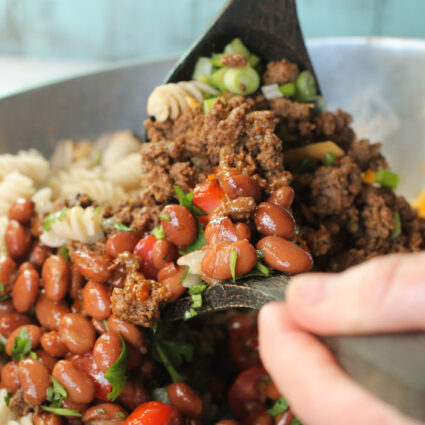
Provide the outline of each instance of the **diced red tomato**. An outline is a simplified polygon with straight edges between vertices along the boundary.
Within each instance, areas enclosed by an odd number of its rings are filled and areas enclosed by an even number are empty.
[[[157,401],[152,401],[141,404],[134,412],[124,421],[123,425],[163,425],[167,424],[172,415],[174,411],[173,407],[167,404]]]
[[[67,359],[72,361],[76,368],[86,373],[91,379],[95,386],[96,390],[95,397],[100,400],[104,401],[108,401],[107,396],[111,391],[112,387],[105,377],[103,372],[99,370],[96,364],[92,352],[82,354],[73,354],[67,357]]]
[[[205,183],[196,185],[193,192],[194,194],[193,200],[194,204],[200,208],[208,214],[215,210],[219,206],[220,206],[225,198],[224,192],[219,183],[217,179],[211,179]]]
[[[139,240],[139,241],[135,247],[133,252],[142,259],[142,263],[141,270],[142,274],[148,279],[156,279],[158,271],[153,264],[153,247],[157,239],[152,235],[148,235]]]

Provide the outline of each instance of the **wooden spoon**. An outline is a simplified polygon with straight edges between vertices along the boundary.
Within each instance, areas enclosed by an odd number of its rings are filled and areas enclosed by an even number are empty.
[[[236,37],[240,37],[249,50],[261,57],[264,62],[285,58],[314,73],[300,28],[294,0],[233,0],[228,3],[215,21],[182,57],[167,78],[167,82],[190,80],[197,59],[201,56],[209,56],[214,52],[221,52],[226,44]],[[341,365],[354,379],[389,403],[411,416],[425,421],[425,333],[405,333],[398,334],[340,337],[320,337],[321,341],[330,348]],[[198,312],[199,314],[241,307],[245,308],[258,309],[266,303],[273,300],[283,300],[289,276],[277,275],[269,278],[250,278],[238,284],[224,283],[209,287],[204,294],[203,306]],[[190,298],[182,298],[165,309],[164,318],[171,320],[183,319],[185,311],[189,310],[191,302]]]

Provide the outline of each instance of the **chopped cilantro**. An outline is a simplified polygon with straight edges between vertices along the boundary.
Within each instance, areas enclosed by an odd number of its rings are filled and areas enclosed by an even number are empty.
[[[55,408],[59,408],[61,405],[63,400],[67,398],[67,394],[66,390],[56,379],[51,376],[50,378],[51,380],[53,385],[48,388],[46,392],[46,399],[50,402],[50,406],[48,407]]]
[[[125,413],[123,412],[117,412],[116,415],[117,418],[121,419],[125,419],[126,417]]]
[[[184,317],[183,318],[185,321],[190,319],[198,315],[198,313],[195,309],[191,307],[190,309],[185,311],[184,313]]]
[[[120,355],[113,365],[110,366],[105,374],[105,377],[112,386],[112,390],[107,396],[108,400],[113,402],[120,395],[124,388],[127,377],[126,376],[126,370],[128,359],[128,353],[125,341],[124,340],[121,335],[118,334],[121,340],[122,344],[122,349]]]
[[[175,185],[173,187],[176,193],[179,204],[187,208],[196,216],[203,216],[207,215],[205,212],[193,203],[193,199],[194,195],[193,192],[188,192],[190,193],[186,194],[184,192],[179,186]]]
[[[114,225],[114,228],[118,230],[118,231],[125,232],[134,232],[135,230],[121,223],[118,223]]]
[[[289,408],[289,404],[283,396],[281,396],[276,400],[274,404],[271,408],[267,410],[267,414],[271,416],[277,416],[283,413]]]
[[[296,417],[291,421],[290,425],[302,425],[301,421]]]
[[[203,307],[202,306],[203,301],[202,298],[202,294],[194,294],[191,296],[192,302],[191,308],[195,309]]]
[[[20,331],[18,337],[15,338],[13,347],[12,348],[12,355],[15,361],[17,361],[25,359],[26,355],[30,353],[32,347],[32,343],[28,333],[28,329],[24,326]]]
[[[171,217],[167,214],[163,212],[160,212],[159,214],[159,218],[167,222],[171,222]]]
[[[0,296],[0,302],[4,301],[10,298],[11,298],[11,294],[9,293],[10,294],[6,294],[2,296]]]
[[[67,213],[68,208],[67,207],[63,207],[59,212],[59,214],[57,216],[57,220],[61,222],[65,220]]]
[[[250,277],[268,277],[273,271],[266,266],[260,261],[258,260],[253,270],[244,275],[236,277],[236,280],[239,280],[244,279]]]
[[[155,227],[152,232],[154,236],[157,240],[161,240],[165,238],[165,236],[162,225]]]
[[[4,399],[5,402],[8,407],[9,407],[9,403],[11,398],[13,395],[13,394],[8,392]]]
[[[107,332],[109,332],[109,328],[107,322],[106,318],[105,320],[104,318],[103,323]]]
[[[230,251],[229,256],[229,264],[233,281],[235,282],[236,280],[236,266],[238,254],[236,250],[233,247]]]
[[[394,227],[391,233],[391,238],[394,239],[395,239],[400,236],[402,232],[400,216],[398,212],[396,211],[394,211],[392,216],[393,218],[394,223]]]
[[[198,218],[199,217],[195,217],[197,224],[197,238],[191,245],[187,246],[186,253],[189,253],[194,251],[199,250],[206,244],[205,238],[205,234],[201,223]]]
[[[265,256],[263,251],[258,249],[256,250],[257,254],[257,258],[260,260],[264,258],[264,256]]]
[[[325,166],[331,166],[335,161],[336,160],[335,156],[332,152],[328,152],[323,158],[323,162]]]
[[[99,408],[95,410],[97,411],[95,412],[100,413],[105,413],[106,412],[105,408]]]
[[[39,357],[38,357],[37,353],[31,351],[30,353],[30,357],[35,360],[38,360]]]
[[[184,316],[184,320],[188,320],[196,316],[199,313],[195,310],[202,307],[203,302],[202,298],[202,294],[208,286],[206,283],[201,283],[194,285],[189,288],[188,292],[191,297],[192,301],[190,309],[185,312]]]
[[[53,407],[41,405],[40,407],[44,410],[55,414],[59,416],[67,416],[78,417],[82,417],[83,415],[76,410],[75,409],[71,409],[58,407]]]
[[[61,256],[67,261],[69,261],[69,251],[66,245],[64,245],[60,247],[59,251]]]

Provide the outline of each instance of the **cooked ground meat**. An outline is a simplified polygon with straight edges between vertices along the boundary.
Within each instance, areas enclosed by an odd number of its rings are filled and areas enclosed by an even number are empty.
[[[212,220],[221,217],[228,217],[235,221],[248,221],[255,210],[256,204],[254,198],[250,197],[241,197],[224,203],[214,211],[211,215],[210,219]]]
[[[221,56],[220,62],[222,66],[236,68],[242,68],[246,66],[248,62],[243,54],[239,52],[232,52],[234,53],[225,54]]]
[[[10,399],[9,402],[9,408],[13,411],[14,411],[16,415],[20,416],[24,416],[28,414],[29,412],[33,410],[33,406],[29,405],[25,400],[24,397],[24,393],[22,389],[20,387],[14,394]]]
[[[125,279],[123,288],[117,287],[113,289],[111,299],[113,314],[125,321],[146,327],[150,327],[159,320],[161,306],[171,294],[167,288],[156,281],[145,279],[143,275],[138,271],[140,267],[140,259],[136,256],[127,253],[121,254],[114,264],[115,270],[120,272],[125,275]]]
[[[265,85],[274,84],[282,84],[295,81],[296,78],[299,72],[298,66],[296,64],[292,63],[285,59],[278,61],[270,62],[267,66],[266,70],[262,77],[263,82]]]

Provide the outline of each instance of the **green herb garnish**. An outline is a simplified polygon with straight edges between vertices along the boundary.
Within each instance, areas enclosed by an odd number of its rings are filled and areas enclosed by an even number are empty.
[[[53,407],[41,405],[40,407],[44,410],[55,414],[59,416],[67,416],[78,417],[82,417],[83,415],[76,410],[75,409],[71,409],[58,407]]]
[[[113,402],[120,395],[124,388],[127,377],[126,374],[126,369],[128,361],[128,353],[125,341],[124,340],[121,335],[118,334],[121,340],[122,344],[122,349],[120,355],[113,365],[110,366],[105,374],[105,377],[112,386],[112,390],[107,396],[108,400]]]
[[[55,408],[60,408],[61,405],[63,400],[67,398],[67,394],[66,390],[56,379],[51,376],[50,378],[52,382],[53,385],[48,388],[46,392],[46,400],[50,402],[50,406],[48,407]]]
[[[188,291],[192,301],[190,309],[185,312],[184,316],[184,320],[188,320],[196,316],[199,313],[195,310],[202,307],[203,303],[202,294],[208,286],[206,283],[201,283],[191,286]]]
[[[37,354],[38,353],[36,353],[32,351],[31,350],[30,355],[31,359],[36,360],[40,359],[39,358]]]
[[[97,411],[95,412],[100,413],[105,413],[106,412],[105,408],[99,408],[95,410]]]
[[[165,238],[165,236],[162,225],[155,227],[152,232],[154,236],[157,240],[161,240]]]
[[[323,162],[325,166],[330,166],[334,163],[336,159],[334,154],[332,152],[328,152],[327,155],[326,153],[323,159]]]
[[[277,416],[283,413],[289,408],[289,404],[283,396],[281,396],[276,400],[274,404],[271,408],[267,410],[267,414],[271,416]]]
[[[169,398],[168,397],[167,388],[165,387],[161,387],[154,389],[152,393],[152,399],[155,401],[159,401],[168,404],[170,404]]]
[[[401,235],[402,231],[400,216],[398,212],[396,211],[394,211],[392,216],[393,218],[394,224],[394,228],[391,233],[391,238],[394,239],[395,239]]]
[[[187,266],[185,266],[185,270],[183,275],[178,284],[179,286],[182,285],[187,276],[189,271],[189,267]]]
[[[375,182],[380,184],[382,186],[387,187],[393,189],[397,188],[400,179],[398,174],[392,172],[386,169],[382,168],[375,173]]]
[[[118,231],[125,232],[134,232],[135,230],[121,223],[118,223],[114,225],[114,228],[118,230]]]
[[[53,223],[56,221],[64,221],[67,215],[67,211],[68,209],[67,207],[63,207],[60,211],[57,211],[49,215],[44,219],[43,224],[43,230],[48,231],[46,232],[51,231]]]
[[[229,256],[229,264],[233,281],[234,283],[236,280],[236,266],[238,254],[236,250],[233,247],[230,251]]]
[[[163,212],[160,212],[159,214],[159,218],[167,222],[171,222],[171,218],[170,215],[167,214]]]
[[[173,187],[176,193],[179,204],[189,209],[194,215],[198,216],[202,216],[207,215],[203,210],[198,207],[193,203],[193,199],[194,195],[193,192],[188,192],[190,193],[186,194],[184,192],[179,186],[175,185]]]
[[[67,261],[69,261],[69,251],[66,245],[64,245],[60,247],[59,251],[61,256]]]
[[[126,417],[125,413],[123,412],[117,412],[116,415],[117,418],[121,419],[125,419]]]
[[[197,216],[195,216],[195,219],[197,223],[197,238],[191,245],[187,246],[186,253],[188,253],[199,250],[206,244],[205,237],[205,233],[203,229],[202,225]]]
[[[15,338],[13,347],[12,348],[12,356],[16,362],[17,361],[25,359],[26,355],[31,352],[32,344],[31,340],[28,333],[28,329],[24,326],[20,331],[18,337]]]

